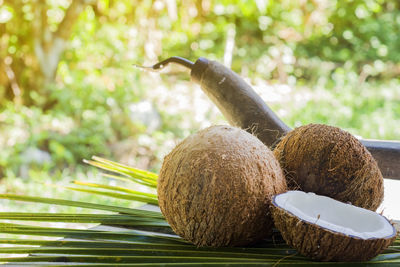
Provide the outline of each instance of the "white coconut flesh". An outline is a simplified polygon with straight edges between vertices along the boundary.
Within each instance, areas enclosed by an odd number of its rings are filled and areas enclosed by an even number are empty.
[[[375,212],[338,201],[329,197],[318,195],[314,193],[306,193],[302,191],[289,191],[274,197],[273,204],[287,211],[301,220],[311,223],[338,233],[363,239],[390,238],[396,234],[396,230],[386,218]]]

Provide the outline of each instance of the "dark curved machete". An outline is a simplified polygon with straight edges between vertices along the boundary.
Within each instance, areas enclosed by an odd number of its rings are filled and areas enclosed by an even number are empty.
[[[292,129],[276,116],[276,115],[253,89],[237,74],[220,63],[203,58],[199,58],[195,63],[179,57],[172,57],[147,68],[154,70],[160,69],[171,63],[176,63],[191,69],[191,76],[192,80],[199,84],[207,96],[214,102],[230,124],[244,129],[254,134],[267,146],[271,147],[284,135]],[[392,179],[400,179],[400,142],[394,141],[366,140],[360,140],[367,148],[376,160],[384,177]]]

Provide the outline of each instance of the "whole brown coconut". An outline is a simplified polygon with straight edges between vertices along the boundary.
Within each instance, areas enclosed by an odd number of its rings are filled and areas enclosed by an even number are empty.
[[[241,129],[228,126],[212,126],[188,137],[175,147],[172,152],[165,157],[159,176],[157,189],[160,209],[168,222],[177,235],[198,246],[236,246],[249,244],[264,238],[270,234],[273,224],[269,209],[272,195],[286,191],[286,182],[282,171],[272,152],[260,141],[252,135]]]
[[[283,137],[274,150],[274,154],[279,161],[285,172],[289,188],[305,191],[327,196],[343,202],[349,202],[354,205],[375,211],[382,202],[384,193],[383,186],[383,178],[376,162],[366,148],[353,136],[349,133],[336,127],[318,124],[309,124],[309,125],[298,127]]]

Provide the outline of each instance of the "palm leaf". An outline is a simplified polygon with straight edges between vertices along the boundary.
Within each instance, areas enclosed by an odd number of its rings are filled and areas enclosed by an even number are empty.
[[[104,170],[118,174],[124,176],[134,182],[147,186],[151,188],[156,188],[157,182],[156,182],[158,175],[154,173],[142,170],[127,166],[105,159],[98,157],[93,157],[93,160],[85,160],[84,162]]]
[[[328,263],[314,262],[300,255],[296,251],[285,244],[279,233],[275,232],[274,237],[254,247],[234,248],[198,248],[186,242],[174,234],[160,212],[124,207],[68,200],[6,194],[0,194],[0,198],[9,200],[84,208],[94,210],[99,213],[94,214],[84,213],[75,214],[67,213],[44,213],[0,212],[0,219],[8,221],[0,223],[0,234],[16,236],[21,238],[0,238],[0,262],[6,262],[16,265],[48,265],[57,266],[56,262],[66,262],[74,266],[135,266],[159,265],[168,266],[220,266],[224,265],[241,266],[298,266],[321,265],[363,266],[367,263]],[[71,190],[108,197],[135,201],[145,204],[157,205],[157,196],[153,194],[134,190],[128,188],[78,181],[74,181],[74,187],[65,187]],[[105,175],[110,178],[144,185],[150,190],[154,190],[157,184],[157,174],[137,169],[97,157],[87,163],[109,172]],[[368,263],[373,265],[393,265],[400,264],[400,241],[398,238],[391,247]],[[48,226],[40,225],[47,222],[56,223],[88,223],[102,225],[89,229],[72,229],[55,225]],[[14,221],[40,224],[35,226],[16,223]],[[42,237],[64,238],[56,240],[43,240]],[[40,236],[41,238],[26,239],[26,236]]]
[[[74,184],[84,186],[95,188],[107,189],[108,190],[115,191],[132,194],[145,196],[157,199],[157,195],[155,194],[147,193],[139,191],[133,190],[124,187],[105,185],[101,184],[84,182],[80,181],[73,181]]]
[[[10,194],[0,194],[0,198],[12,200],[41,203],[45,204],[60,205],[68,206],[73,207],[77,207],[91,209],[108,211],[129,214],[141,216],[149,217],[164,218],[160,212],[148,211],[144,211],[142,210],[123,207],[105,205],[86,202],[74,201],[60,199],[37,197],[25,196]]]
[[[71,187],[67,187],[68,189],[76,191],[84,192],[88,193],[101,195],[111,197],[122,199],[130,200],[140,202],[158,205],[158,201],[157,198],[146,196],[142,194],[134,194],[132,193],[128,194],[124,194],[99,190],[87,189],[77,188]]]
[[[4,220],[12,220],[38,222],[58,222],[81,223],[89,223],[109,225],[139,226],[151,226],[164,227],[170,229],[169,225],[165,220],[148,217],[142,217],[130,215],[116,214],[66,214],[61,213],[57,214],[53,213],[33,213],[35,214],[12,212],[0,212],[0,218]]]

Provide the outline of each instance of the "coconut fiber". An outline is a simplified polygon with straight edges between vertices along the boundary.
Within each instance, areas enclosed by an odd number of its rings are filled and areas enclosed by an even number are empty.
[[[269,209],[272,195],[286,191],[286,182],[282,171],[272,152],[260,141],[252,135],[241,129],[228,126],[212,126],[188,137],[175,147],[165,158],[159,176],[157,189],[160,209],[174,231],[183,238],[198,246],[234,246],[245,245],[256,242],[270,234],[273,224]]]
[[[376,162],[368,150],[353,136],[349,133],[336,127],[318,124],[311,124],[299,127],[290,132],[279,142],[274,150],[275,155],[284,170],[287,180],[289,189],[300,190],[328,196],[343,202],[348,202],[354,205],[375,211],[381,203],[383,199],[383,177]]]

